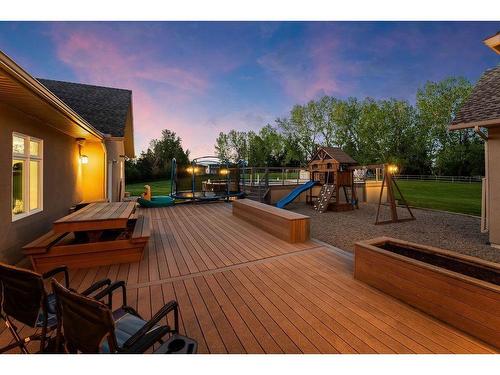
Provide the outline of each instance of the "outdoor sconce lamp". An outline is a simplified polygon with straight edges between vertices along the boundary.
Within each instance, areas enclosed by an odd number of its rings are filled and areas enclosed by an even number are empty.
[[[79,159],[82,165],[83,164],[88,164],[88,156],[81,153],[81,150],[83,146],[85,143],[85,139],[83,138],[77,138],[76,141],[78,145],[79,151]]]

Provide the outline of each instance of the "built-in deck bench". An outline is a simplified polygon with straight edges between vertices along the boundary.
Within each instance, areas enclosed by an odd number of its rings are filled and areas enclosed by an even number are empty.
[[[247,199],[233,201],[233,215],[238,217],[281,239],[291,243],[302,242],[309,240],[310,236],[310,220],[308,216],[303,215],[251,200]]]

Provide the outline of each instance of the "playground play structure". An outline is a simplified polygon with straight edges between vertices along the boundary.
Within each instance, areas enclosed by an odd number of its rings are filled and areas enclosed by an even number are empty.
[[[315,153],[308,164],[308,169],[310,181],[298,186],[287,195],[277,202],[276,206],[282,208],[293,201],[304,192],[310,191],[307,201],[314,204],[314,209],[320,213],[322,213],[328,210],[339,211],[352,210],[358,206],[356,191],[354,184],[353,167],[358,164],[355,160],[339,148],[329,147],[321,147]],[[313,187],[319,185],[321,188],[317,196],[313,195]]]
[[[178,170],[176,159],[172,159],[171,170],[171,197],[177,200],[188,202],[205,202],[223,200],[228,201],[235,198],[244,196],[240,189],[240,162],[232,165],[228,162],[222,160],[215,156],[203,156],[192,160],[191,163],[181,175]]]
[[[383,178],[379,198],[375,223],[375,225],[401,222],[415,220],[414,216],[395,180],[394,175],[397,171],[397,167],[393,165],[384,164],[377,167],[383,167]],[[383,221],[379,220],[381,207],[384,205],[383,200],[384,186],[387,190],[387,197],[386,201],[390,208],[390,212],[391,218]],[[400,218],[398,214],[394,189],[398,190],[399,196],[399,201],[407,210],[410,216],[406,218]]]

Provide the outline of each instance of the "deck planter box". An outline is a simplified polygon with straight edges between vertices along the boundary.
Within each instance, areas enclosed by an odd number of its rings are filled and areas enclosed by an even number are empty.
[[[404,241],[388,237],[381,237],[355,243],[355,258],[354,277],[447,323],[500,349],[500,264],[495,263],[437,248]]]

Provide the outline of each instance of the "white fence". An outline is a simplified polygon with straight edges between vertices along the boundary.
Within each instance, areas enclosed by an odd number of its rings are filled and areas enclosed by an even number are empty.
[[[398,180],[413,180],[432,181],[443,182],[464,183],[478,183],[482,181],[483,176],[447,176],[425,175],[393,175]]]

